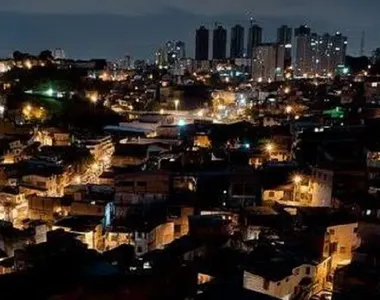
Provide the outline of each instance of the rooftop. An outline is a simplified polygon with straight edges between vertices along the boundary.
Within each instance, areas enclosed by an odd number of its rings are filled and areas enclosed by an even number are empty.
[[[100,225],[102,222],[102,217],[92,216],[69,216],[71,217],[66,217],[58,221],[53,225],[57,227],[62,227],[69,228],[73,231],[80,232],[89,232],[95,230],[96,226]]]

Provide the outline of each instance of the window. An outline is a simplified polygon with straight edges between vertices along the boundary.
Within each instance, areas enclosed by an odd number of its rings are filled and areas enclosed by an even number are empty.
[[[272,198],[275,196],[275,193],[272,191],[269,192],[269,197]]]
[[[337,243],[331,243],[330,246],[330,254],[335,253],[337,250]]]
[[[339,249],[340,254],[345,254],[346,252],[346,248],[344,247],[340,247],[340,251]]]
[[[45,182],[39,181],[37,183],[38,188],[39,187],[45,187]]]
[[[141,246],[138,246],[137,249],[137,253],[142,253],[143,251]]]
[[[179,224],[175,224],[174,227],[174,233],[176,234],[180,234],[181,232],[181,225]]]
[[[306,275],[310,275],[311,268],[310,267],[306,267]]]
[[[353,230],[354,233],[357,233],[358,231],[358,227],[355,227]]]
[[[294,269],[294,275],[299,275],[300,270],[297,268],[298,269]]]
[[[281,284],[281,282],[277,282],[277,286],[280,286]]]
[[[269,288],[269,284],[270,284],[269,280],[267,280],[265,279],[263,284],[263,288],[266,290],[270,289]]]
[[[325,174],[324,173],[323,178],[326,182],[327,178],[327,175]]]
[[[285,282],[289,282],[289,278],[287,277],[285,281]]]
[[[335,230],[334,229],[330,229],[329,232],[330,235],[334,235],[335,234]]]

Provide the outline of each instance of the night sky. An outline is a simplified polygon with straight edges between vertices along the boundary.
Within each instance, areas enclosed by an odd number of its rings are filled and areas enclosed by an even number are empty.
[[[155,49],[161,44],[170,39],[180,39],[186,42],[189,56],[194,56],[194,37],[196,26],[205,25],[211,28],[216,21],[227,27],[239,23],[247,27],[251,14],[264,29],[264,40],[269,41],[275,40],[276,28],[283,24],[294,26],[306,23],[319,33],[340,31],[349,37],[349,54],[359,55],[361,32],[365,30],[366,38],[365,50],[367,54],[380,44],[380,35],[377,15],[380,10],[380,0],[321,0],[317,1],[301,0],[165,0],[0,0],[0,56],[7,57],[16,49],[23,51],[37,52],[42,49],[63,48],[69,57],[81,58],[104,57],[112,59],[128,54],[135,58],[152,58]]]

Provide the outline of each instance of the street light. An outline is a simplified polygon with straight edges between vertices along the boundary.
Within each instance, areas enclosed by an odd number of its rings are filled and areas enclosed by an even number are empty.
[[[293,109],[292,106],[286,106],[285,110],[287,114],[290,114],[291,113]]]
[[[175,109],[177,112],[178,110],[179,101],[177,98],[175,101],[174,99]]]
[[[271,153],[274,149],[274,145],[272,143],[268,143],[265,147],[265,149],[270,155]]]
[[[298,175],[295,175],[293,178],[293,180],[294,184],[299,185],[302,181],[302,176]]]

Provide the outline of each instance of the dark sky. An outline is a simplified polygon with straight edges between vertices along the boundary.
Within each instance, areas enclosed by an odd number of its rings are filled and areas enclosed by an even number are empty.
[[[320,33],[327,31],[332,33],[338,30],[349,37],[349,53],[355,55],[359,53],[361,33],[364,29],[366,36],[365,50],[367,54],[380,44],[377,15],[380,10],[380,0],[322,0],[316,1],[304,0],[154,0],[0,0],[0,56],[8,56],[16,49],[24,51],[37,52],[42,49],[63,48],[69,57],[82,58],[98,57],[117,58],[129,53],[133,58],[152,58],[155,49],[169,39],[180,39],[186,42],[188,55],[192,56],[194,52],[194,34],[197,26],[205,25],[211,28],[216,21],[228,27],[237,23],[248,26],[248,20],[251,14],[264,29],[264,39],[269,42],[275,38],[276,28],[283,24],[294,26],[305,23]]]

